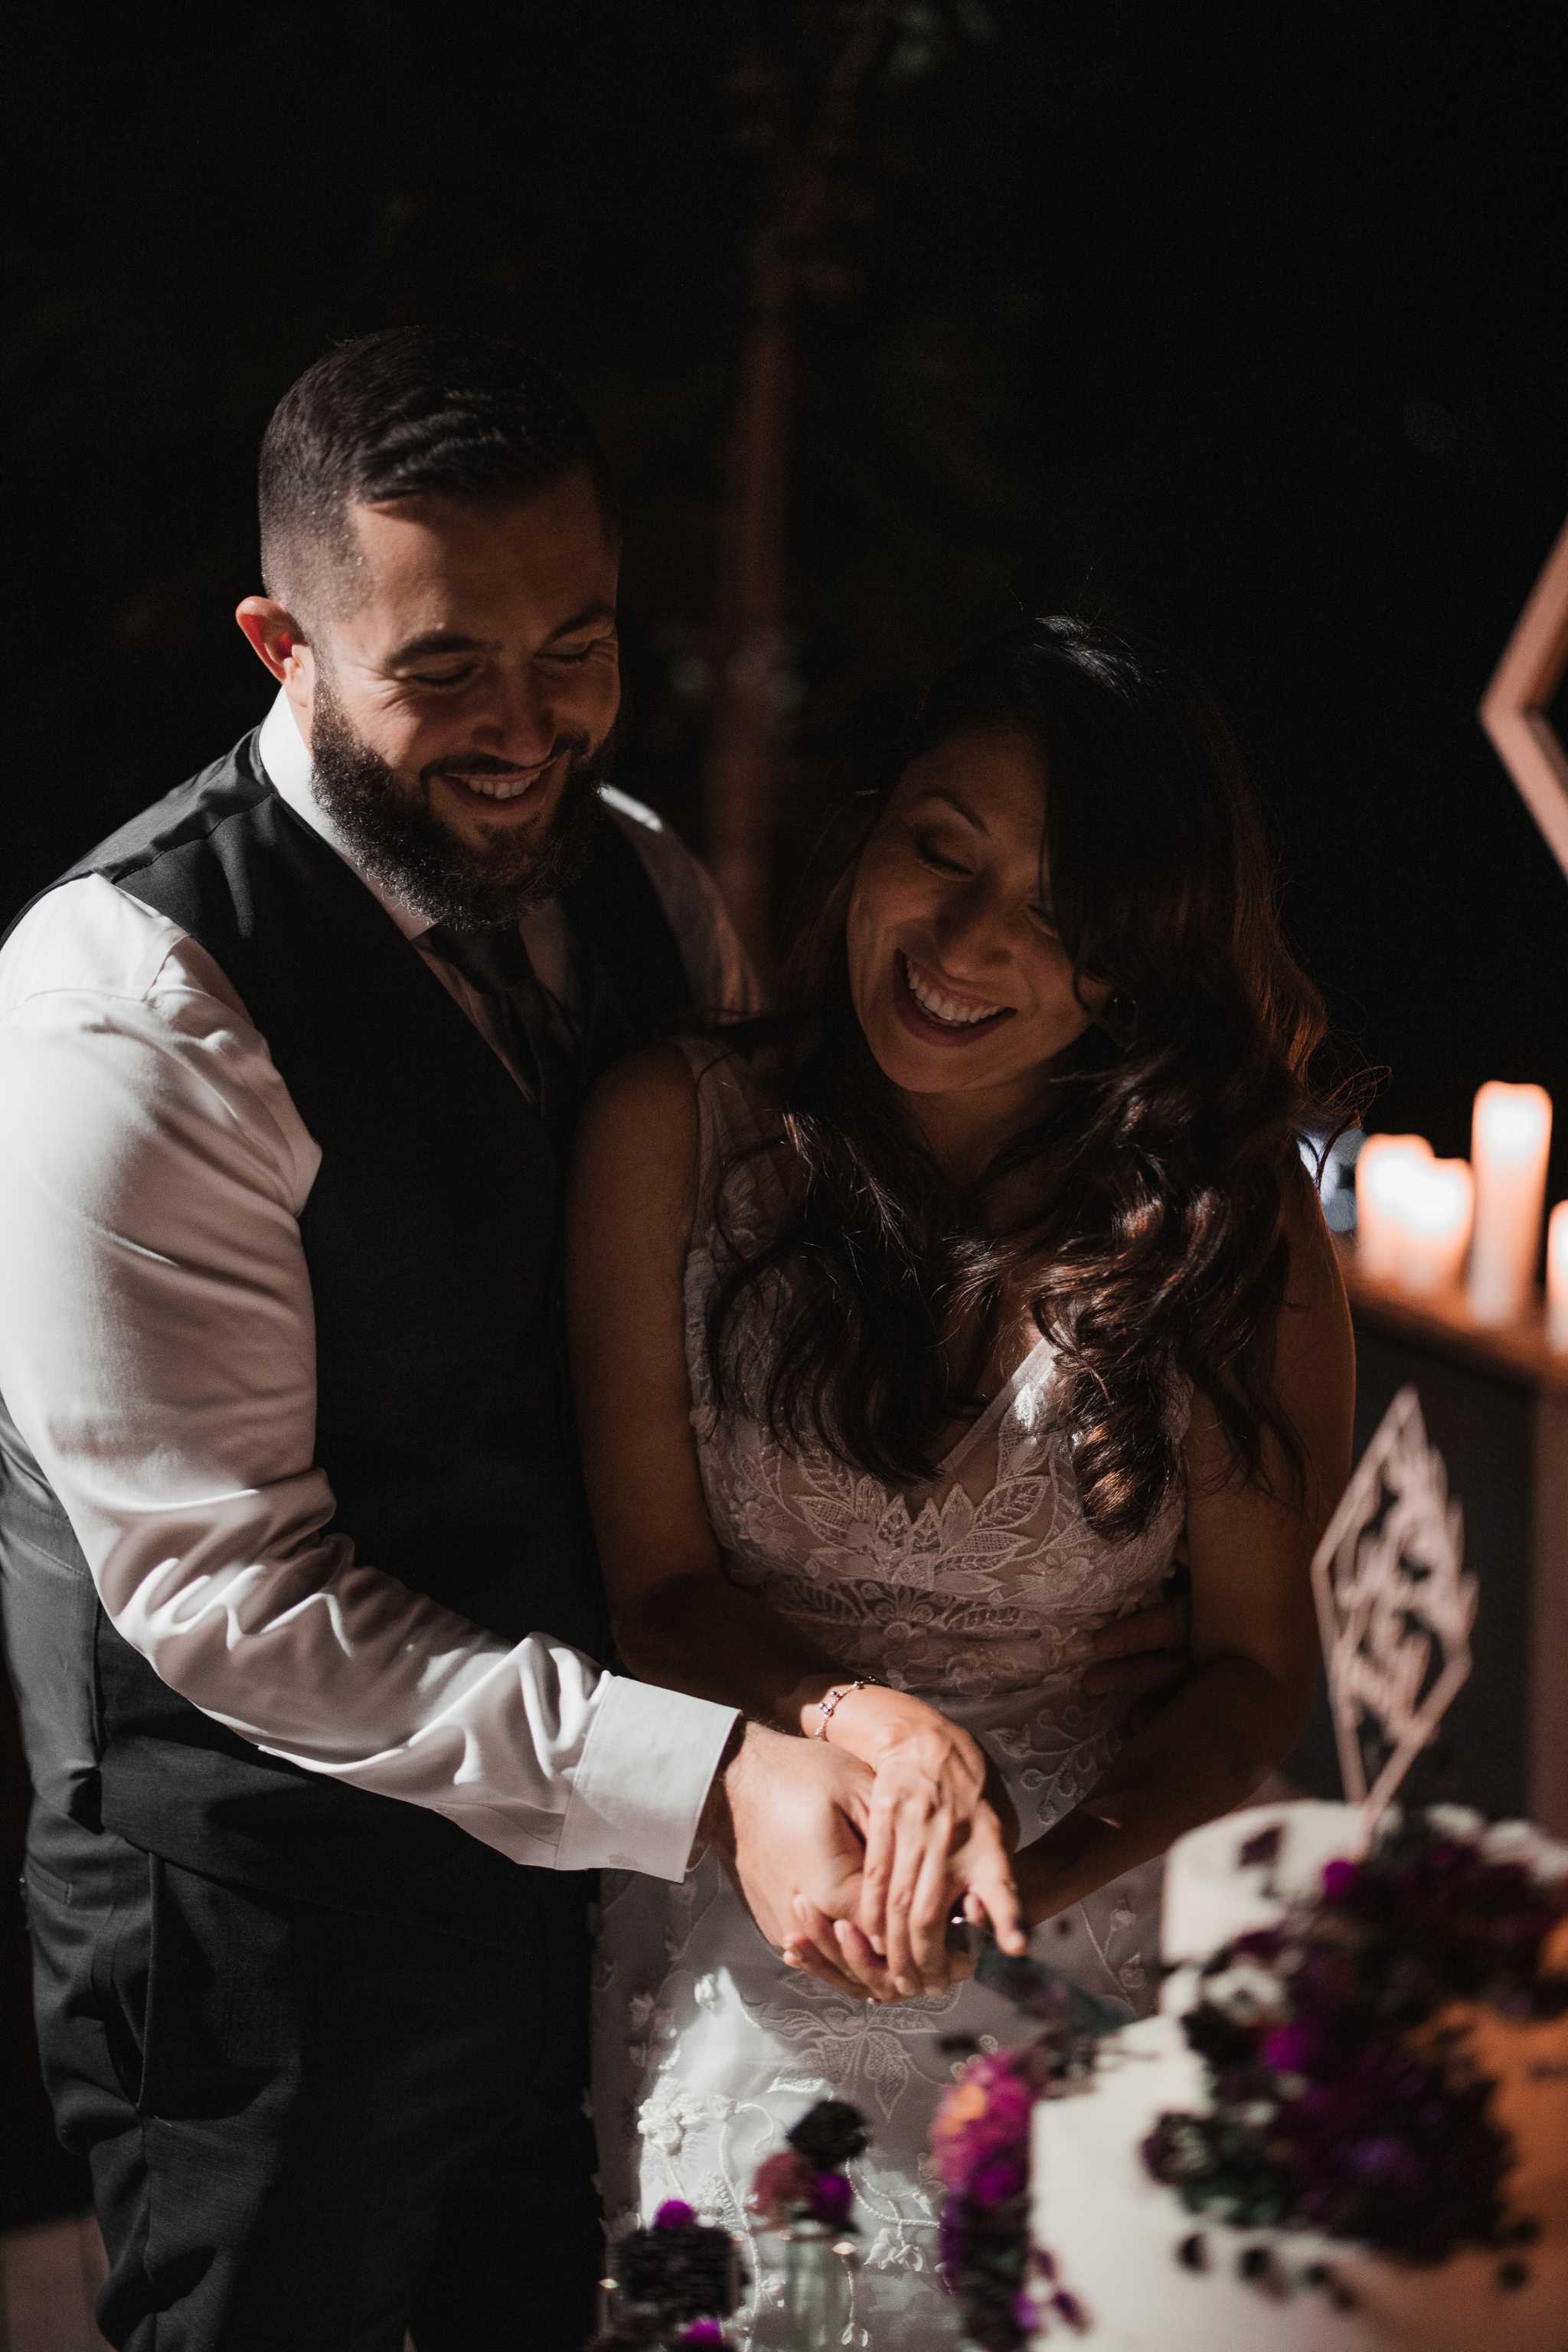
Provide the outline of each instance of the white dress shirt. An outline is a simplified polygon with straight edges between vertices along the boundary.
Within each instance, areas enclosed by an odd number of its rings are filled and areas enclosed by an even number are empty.
[[[238,1735],[302,1768],[437,1811],[514,1860],[564,1870],[616,1865],[679,1879],[733,1715],[730,1709],[616,1675],[542,1633],[511,1644],[408,1589],[326,1529],[336,1506],[315,1454],[313,1303],[298,1225],[321,1157],[232,983],[188,934],[99,876],[56,888],[32,908],[0,951],[0,1391],[71,1522],[110,1620],[172,1688]],[[649,811],[608,794],[670,915],[698,999],[743,1009],[753,1001],[744,961],[710,878]],[[279,795],[353,866],[311,794],[309,754],[281,695],[260,734],[260,757]],[[572,983],[564,919],[553,904],[527,918],[527,940],[541,977],[569,1010]],[[424,919],[366,882],[416,948]],[[432,966],[474,1018],[463,979],[432,956]]]

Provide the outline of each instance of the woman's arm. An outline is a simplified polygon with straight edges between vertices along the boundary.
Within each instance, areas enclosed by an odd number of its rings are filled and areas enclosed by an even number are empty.
[[[589,1102],[579,1135],[567,1222],[567,1288],[574,1380],[585,1478],[618,1644],[629,1670],[642,1679],[739,1706],[752,1719],[797,1734],[815,1727],[823,1696],[853,1679],[853,1670],[725,1576],[705,1506],[691,1423],[682,1281],[699,1189],[695,1084],[683,1055],[666,1046],[634,1055],[609,1073]],[[882,1774],[881,1795],[873,1790],[870,1835],[877,1917],[860,1912],[902,1991],[937,1990],[947,1982],[945,1925],[955,1885],[972,1889],[1010,1947],[1021,1948],[1012,1878],[995,1815],[984,1798],[986,1761],[976,1743],[922,1701],[879,1688],[861,1690],[826,1725],[832,1740]],[[898,1914],[887,1934],[883,1911]]]
[[[626,1664],[641,1679],[700,1695],[727,1687],[755,1722],[787,1726],[794,1683],[831,1675],[830,1663],[787,1626],[724,1580],[703,1500],[689,1420],[681,1281],[696,1197],[697,1133],[694,1083],[683,1057],[668,1047],[635,1055],[603,1079],[585,1109],[569,1195],[566,1261],[569,1329],[582,1460],[618,1643]],[[812,1906],[856,1907],[860,1878],[840,1840],[827,1837],[795,1880],[766,1890],[777,1922],[792,1923],[792,1902],[804,1893]],[[869,1954],[802,1936],[785,1956],[847,1991],[890,1997],[891,1988]]]
[[[683,1278],[697,1191],[697,1108],[691,1071],[675,1048],[657,1047],[621,1063],[597,1087],[583,1117],[571,1186],[567,1234],[567,1290],[573,1375],[583,1463],[618,1646],[629,1670],[642,1679],[710,1696],[723,1692],[752,1719],[798,1733],[803,1711],[845,1674],[829,1654],[724,1577],[700,1485],[686,1353]]]
[[[1300,1507],[1237,1480],[1212,1406],[1196,1397],[1186,1445],[1194,1673],[1178,1693],[1122,1749],[1090,1796],[1018,1859],[1027,1917],[1037,1923],[1163,1850],[1184,1832],[1241,1803],[1292,1748],[1305,1722],[1318,1675],[1318,1643],[1309,1570],[1313,1552],[1351,1473],[1354,1390],[1353,1340],[1342,1282],[1316,1199],[1304,1185],[1289,1196],[1285,1221],[1291,1255],[1275,1351],[1276,1394],[1302,1440],[1306,1484]],[[1278,1496],[1292,1494],[1287,1465],[1271,1440],[1265,1459]]]

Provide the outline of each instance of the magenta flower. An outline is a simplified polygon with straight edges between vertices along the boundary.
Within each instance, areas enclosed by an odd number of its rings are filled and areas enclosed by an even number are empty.
[[[1270,2071],[1309,2076],[1322,2065],[1325,2055],[1325,2037],[1309,2021],[1300,2020],[1275,2027],[1264,2037],[1259,2049],[1260,2061]]]
[[[656,2210],[652,2226],[658,2230],[674,2230],[690,2227],[697,2221],[697,2214],[693,2208],[680,2200],[668,2200]]]
[[[1027,2172],[1026,2163],[1022,2154],[1008,2153],[993,2156],[977,2167],[969,2182],[966,2193],[974,2204],[984,2209],[1004,2204],[1020,2194],[1026,2183]]]
[[[847,2221],[853,2203],[853,2189],[846,2174],[830,2170],[817,2173],[812,2180],[809,2194],[809,2213],[811,2219],[832,2228],[843,2228]]]
[[[951,2191],[966,2192],[982,2167],[994,2158],[1015,2158],[1026,2145],[1031,2112],[1041,2085],[1033,2053],[1025,2051],[978,2057],[970,2063],[940,2107],[931,2136],[932,2151],[942,2183]]]

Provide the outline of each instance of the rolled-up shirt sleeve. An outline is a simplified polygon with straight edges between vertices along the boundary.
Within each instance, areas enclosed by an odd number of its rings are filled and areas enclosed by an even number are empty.
[[[110,1620],[174,1691],[242,1737],[306,1769],[434,1810],[518,1862],[576,1870],[611,1864],[679,1879],[734,1717],[729,1709],[615,1676],[573,1648],[541,1633],[511,1644],[442,1608],[356,1555],[350,1536],[328,1533],[334,1496],[315,1455],[313,1308],[298,1222],[320,1160],[262,1041],[217,967],[173,926],[97,877],[64,886],[32,909],[0,953],[0,1394],[69,1518]]]

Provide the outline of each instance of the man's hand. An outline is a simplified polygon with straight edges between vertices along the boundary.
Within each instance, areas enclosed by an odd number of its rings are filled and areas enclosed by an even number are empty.
[[[723,1768],[713,1832],[735,1882],[763,1936],[794,1965],[856,1998],[897,1999],[888,1970],[852,1923],[859,1907],[872,1774],[853,1757],[821,1744],[748,1723],[736,1750]]]

